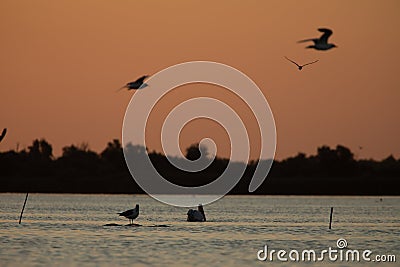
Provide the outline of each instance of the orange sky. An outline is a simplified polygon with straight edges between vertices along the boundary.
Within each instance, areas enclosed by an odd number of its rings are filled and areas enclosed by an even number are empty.
[[[116,89],[144,74],[153,74],[169,66],[188,61],[206,60],[224,63],[244,72],[261,88],[273,111],[277,129],[277,158],[281,159],[302,152],[314,155],[318,146],[342,144],[350,148],[358,158],[382,159],[391,154],[400,158],[400,78],[398,65],[400,61],[400,1],[301,1],[275,1],[104,1],[96,0],[72,1],[68,0],[48,1],[10,0],[0,2],[0,128],[6,127],[10,130],[0,146],[0,151],[26,147],[36,138],[45,138],[53,145],[55,154],[59,156],[62,146],[87,142],[92,150],[101,151],[112,138],[120,138],[124,113],[133,92],[124,91],[116,93]],[[181,136],[182,149],[210,134],[223,143],[218,145],[221,156],[227,155],[229,146],[226,136],[220,127],[206,121],[198,121],[186,127]],[[334,32],[330,40],[340,48],[323,52],[304,49],[307,44],[296,44],[297,40],[319,36],[318,27],[330,27]],[[154,121],[160,123],[179,98],[177,94],[159,108]],[[299,71],[282,57],[287,56],[302,63],[318,59],[318,63]],[[207,88],[200,93],[224,99],[224,92]],[[150,137],[151,149],[159,149],[159,135],[154,133]],[[247,117],[245,108],[226,95],[228,101]],[[182,100],[193,96],[183,93]]]

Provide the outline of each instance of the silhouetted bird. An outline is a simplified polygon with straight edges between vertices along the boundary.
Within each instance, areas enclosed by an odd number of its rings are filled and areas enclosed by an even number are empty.
[[[126,85],[117,90],[118,91],[124,88],[127,88],[128,90],[137,89],[142,89],[148,86],[148,84],[143,82],[145,81],[144,80],[149,77],[149,75],[145,75],[132,82],[127,83]]]
[[[139,206],[140,205],[136,204],[136,207],[133,209],[128,210],[117,214],[119,214],[119,216],[123,216],[129,219],[131,224],[133,224],[133,220],[137,218],[139,215]]]
[[[297,66],[299,70],[303,70],[302,69],[304,66],[312,64],[317,62],[320,60],[318,60],[308,63],[301,65],[297,64],[297,63],[290,59],[285,56],[286,59],[291,62]]]
[[[188,214],[187,212],[188,218],[187,216],[187,221],[192,222],[205,222],[206,220],[206,219],[203,207],[201,204],[198,206],[198,210],[189,209]]]
[[[337,47],[335,44],[329,43],[328,44],[328,39],[332,34],[333,33],[332,30],[325,28],[319,28],[318,31],[323,32],[323,33],[320,38],[307,39],[299,41],[297,42],[300,43],[304,42],[313,41],[314,43],[314,45],[307,46],[306,48],[313,48],[317,50],[328,50],[332,48]]]
[[[7,128],[4,128],[0,136],[0,143],[2,141],[5,136],[7,132]]]

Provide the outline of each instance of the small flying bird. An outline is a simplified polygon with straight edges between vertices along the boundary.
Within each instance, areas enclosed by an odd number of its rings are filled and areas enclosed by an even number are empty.
[[[143,82],[145,81],[144,80],[149,77],[149,75],[145,75],[132,82],[127,83],[126,85],[117,90],[118,91],[124,88],[127,88],[128,90],[137,89],[142,89],[148,86],[148,84]]]
[[[0,143],[2,141],[5,136],[7,132],[7,128],[4,128],[0,136]]]
[[[133,224],[133,220],[137,218],[139,215],[139,206],[140,205],[136,204],[136,207],[133,209],[128,210],[117,214],[119,214],[119,216],[123,216],[129,219],[131,224]]]
[[[320,36],[320,38],[307,39],[298,41],[298,43],[300,43],[312,41],[314,42],[314,45],[310,45],[305,48],[313,48],[317,50],[328,50],[332,48],[337,47],[336,45],[332,43],[328,43],[328,39],[332,34],[333,33],[332,30],[325,28],[320,28],[317,30],[324,33]]]
[[[320,60],[316,60],[312,62],[311,62],[301,65],[300,65],[292,60],[288,58],[285,56],[286,59],[291,62],[297,66],[299,70],[302,70],[303,67],[307,65],[313,64],[319,61]]]

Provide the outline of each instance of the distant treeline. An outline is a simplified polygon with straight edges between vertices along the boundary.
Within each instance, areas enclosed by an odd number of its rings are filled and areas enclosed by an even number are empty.
[[[9,151],[0,153],[0,192],[31,192],[64,193],[144,193],[132,178],[126,165],[120,140],[114,140],[108,143],[105,149],[99,154],[89,149],[88,145],[74,145],[63,147],[61,157],[54,157],[52,147],[45,139],[33,141],[32,145],[21,151]],[[272,167],[267,179],[253,194],[320,195],[400,195],[400,161],[391,156],[381,161],[369,160],[356,160],[352,152],[346,147],[339,145],[333,149],[327,146],[318,147],[316,155],[308,156],[302,153],[281,161],[274,160]],[[143,147],[130,145],[131,152],[141,154],[148,153],[153,164],[164,177],[173,183],[185,186],[195,186],[204,185],[221,176],[230,160],[216,157],[206,170],[196,173],[192,173],[180,170],[171,165],[164,155],[156,152],[149,152]],[[232,189],[231,194],[248,194],[248,187],[255,169],[259,162],[253,161],[247,164],[236,162],[236,166],[245,168],[245,173],[237,185]],[[193,161],[199,158],[201,149],[197,143],[186,149],[186,158]]]

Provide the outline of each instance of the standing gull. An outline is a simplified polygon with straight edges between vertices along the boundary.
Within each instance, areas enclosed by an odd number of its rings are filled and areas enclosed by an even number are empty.
[[[123,216],[129,219],[131,224],[133,224],[133,220],[137,218],[139,214],[139,206],[140,205],[136,204],[136,207],[133,209],[128,210],[117,214],[119,214],[119,216]]]
[[[128,90],[137,89],[142,89],[148,86],[148,84],[143,82],[145,81],[144,80],[149,77],[149,75],[145,75],[132,82],[130,82],[125,85],[116,91],[122,90],[120,89],[127,88]]]
[[[333,33],[332,30],[325,28],[319,28],[318,31],[323,32],[323,33],[320,38],[316,38],[301,40],[297,42],[300,43],[312,41],[314,42],[314,45],[310,45],[305,48],[313,48],[317,50],[328,50],[332,48],[337,47],[336,45],[332,43],[328,43],[328,39],[332,34]]]
[[[294,61],[290,59],[285,56],[286,59],[291,62],[297,66],[299,70],[302,70],[303,67],[307,65],[313,64],[319,61],[320,60],[316,60],[312,62],[311,62],[301,65],[300,65]]]
[[[4,128],[0,136],[0,143],[2,141],[5,136],[7,132],[7,128]]]

